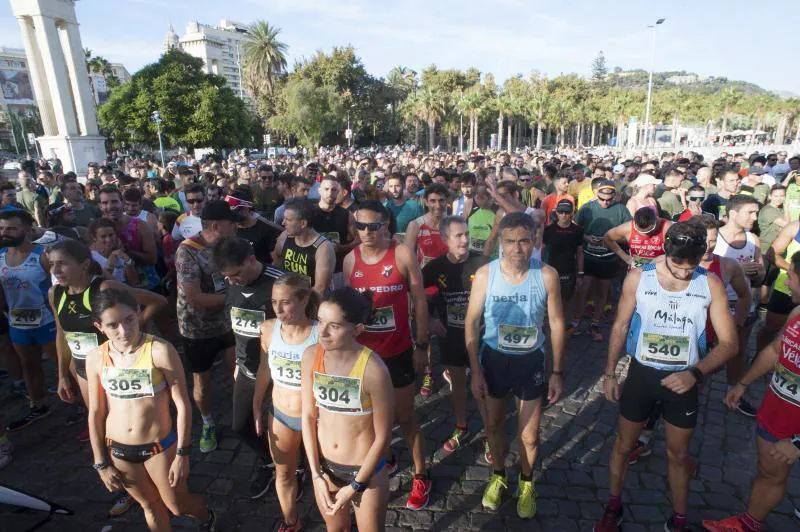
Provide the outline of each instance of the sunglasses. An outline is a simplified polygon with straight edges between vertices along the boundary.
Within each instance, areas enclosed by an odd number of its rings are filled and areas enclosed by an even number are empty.
[[[606,198],[598,196],[598,201],[605,202],[610,202],[614,201],[614,197],[608,197]]]
[[[690,201],[700,202],[704,201],[705,197],[706,196],[689,196],[687,199]]]
[[[687,246],[698,247],[703,246],[704,248],[707,244],[705,237],[698,236],[680,235],[673,236],[667,235],[665,239],[665,242],[675,245],[682,246]]]
[[[385,225],[385,222],[377,222],[367,223],[355,221],[355,225],[358,231],[362,231],[367,230],[373,232],[380,230],[383,225]]]

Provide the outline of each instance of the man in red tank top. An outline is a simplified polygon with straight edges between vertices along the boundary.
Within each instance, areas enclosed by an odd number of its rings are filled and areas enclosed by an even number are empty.
[[[427,474],[425,464],[424,441],[414,409],[415,375],[429,369],[428,344],[429,340],[427,304],[421,271],[411,248],[393,241],[388,227],[391,216],[387,208],[377,201],[369,200],[361,203],[355,215],[355,226],[361,241],[345,258],[343,266],[346,283],[360,291],[371,291],[373,295],[373,317],[357,340],[381,356],[389,371],[394,388],[395,405],[395,418],[410,448],[414,465],[414,479],[407,505],[408,509],[419,510],[426,506],[430,497],[431,481]],[[411,301],[416,322],[416,343],[412,342],[409,300]],[[393,455],[387,460],[390,474],[398,469]]]
[[[746,512],[720,521],[703,521],[704,528],[712,532],[742,531],[747,532],[762,530],[767,516],[786,497],[787,481],[794,464],[800,457],[800,307],[795,307],[789,316],[782,333],[759,354],[750,369],[728,393],[725,401],[730,410],[736,410],[748,386],[771,371],[772,376],[756,419],[758,473],[753,482]],[[800,253],[792,257],[787,284],[795,306],[800,302]]]
[[[434,183],[427,187],[424,194],[426,207],[428,212],[424,215],[410,222],[407,227],[404,242],[416,251],[418,260],[421,267],[434,259],[447,253],[447,247],[440,236],[439,225],[442,219],[446,214],[448,199],[448,191],[443,185]]]
[[[672,222],[658,217],[653,209],[649,207],[643,207],[636,211],[632,221],[621,224],[609,230],[604,237],[604,244],[620,257],[631,268],[639,267],[664,254],[664,237]],[[626,253],[620,246],[620,242],[628,244],[630,253]]]

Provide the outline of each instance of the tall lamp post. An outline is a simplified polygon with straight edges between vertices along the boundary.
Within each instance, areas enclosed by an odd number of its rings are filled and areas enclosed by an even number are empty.
[[[165,168],[165,162],[162,137],[161,126],[162,120],[160,116],[160,112],[157,110],[151,114],[153,120],[157,127],[158,136],[159,142],[160,155],[162,164],[162,168]]]
[[[651,98],[653,79],[654,62],[656,45],[656,30],[657,26],[665,22],[666,18],[660,18],[652,25],[647,26],[652,29],[652,39],[651,58],[646,105],[645,127],[644,142],[644,147],[647,148],[649,144],[650,126]]]

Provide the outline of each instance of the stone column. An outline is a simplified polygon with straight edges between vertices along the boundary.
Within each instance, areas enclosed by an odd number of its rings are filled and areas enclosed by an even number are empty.
[[[59,134],[51,102],[50,91],[42,63],[41,57],[35,36],[32,19],[26,16],[18,17],[23,38],[29,70],[34,89],[34,93],[41,118],[45,136],[51,136]]]
[[[62,136],[73,136],[78,135],[78,125],[76,119],[76,114],[66,67],[65,59],[54,18],[38,15],[33,17],[33,22],[38,42],[44,46],[40,46],[40,52],[45,71],[49,74],[47,80],[50,90],[52,105],[58,127],[58,134]]]
[[[62,22],[57,25],[62,38],[63,48],[66,58],[66,62],[72,87],[73,98],[76,110],[78,124],[82,135],[94,136],[99,134],[97,123],[94,104],[82,45],[77,25],[67,22]]]

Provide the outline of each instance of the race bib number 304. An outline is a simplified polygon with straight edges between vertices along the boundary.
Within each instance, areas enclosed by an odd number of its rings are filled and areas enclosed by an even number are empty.
[[[331,375],[315,372],[314,377],[313,392],[316,400],[319,406],[327,410],[347,414],[357,414],[362,412],[361,399],[361,379],[357,378]]]
[[[504,324],[500,324],[499,328],[498,347],[507,351],[526,353],[532,352],[536,344],[538,336],[538,328],[535,326],[520,326]]]
[[[644,359],[660,364],[682,366],[688,365],[690,352],[689,343],[689,338],[685,336],[673,336],[650,333],[642,333],[642,339],[643,355]]]
[[[769,387],[782,399],[796,406],[800,406],[800,377],[783,366],[781,363],[777,364]]]
[[[233,332],[241,336],[256,338],[260,337],[260,329],[261,325],[265,319],[265,312],[260,310],[249,310],[236,307],[231,307],[231,320]]]

